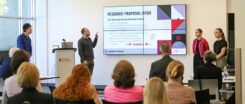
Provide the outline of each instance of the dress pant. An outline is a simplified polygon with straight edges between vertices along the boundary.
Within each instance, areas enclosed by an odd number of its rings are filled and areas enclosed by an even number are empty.
[[[195,55],[193,61],[193,67],[194,71],[193,69],[194,75],[197,73],[197,67],[200,65],[204,64],[203,59],[200,55]]]
[[[91,74],[92,77],[92,75],[94,66],[94,62],[92,58],[91,60],[87,60],[88,65],[87,63],[87,65]]]
[[[92,77],[92,75],[94,66],[94,62],[93,59],[89,59],[85,61],[87,61],[87,66],[91,74]],[[82,62],[81,62],[82,64],[84,63]]]

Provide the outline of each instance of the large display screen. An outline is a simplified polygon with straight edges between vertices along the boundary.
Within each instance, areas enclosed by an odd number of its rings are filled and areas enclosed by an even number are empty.
[[[186,54],[186,5],[158,5],[156,6],[138,6],[116,7],[104,7],[104,54],[160,54],[160,49],[159,47],[161,42],[166,41],[170,44],[171,48],[171,54]]]

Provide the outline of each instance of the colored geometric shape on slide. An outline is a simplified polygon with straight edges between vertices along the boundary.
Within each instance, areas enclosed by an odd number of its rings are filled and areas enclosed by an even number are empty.
[[[175,8],[175,10],[179,12],[180,15],[181,13],[182,17],[184,17],[185,19],[186,15],[186,6],[184,5],[172,5],[173,8]]]
[[[159,20],[163,20],[170,19],[170,18],[161,8],[157,6],[157,19]]]
[[[172,33],[186,20],[183,19],[175,19],[171,20],[171,23]]]
[[[181,14],[173,7],[171,9],[171,19],[184,19],[186,18],[181,15],[183,14]]]
[[[173,49],[180,48],[186,48],[186,45],[181,41],[175,41],[172,46]]]
[[[169,5],[159,5],[161,6],[157,6],[157,18],[158,20],[162,20],[171,19],[171,6]]]
[[[170,46],[170,49],[171,49],[172,46],[172,40],[157,40],[157,53],[160,54],[161,54],[160,48],[160,44],[164,41],[168,42]],[[171,54],[171,50],[170,51],[170,55]]]
[[[181,30],[175,29],[177,30],[173,30],[175,31],[171,34],[180,34],[183,35],[181,34],[186,35],[186,30],[185,29]]]
[[[181,30],[186,29],[186,21],[185,20],[175,29],[177,30]]]

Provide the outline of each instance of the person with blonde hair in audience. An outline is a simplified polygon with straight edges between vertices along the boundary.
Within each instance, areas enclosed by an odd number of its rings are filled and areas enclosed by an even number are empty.
[[[20,66],[17,72],[17,82],[20,87],[24,89],[18,94],[14,96],[9,98],[7,102],[9,103],[7,104],[53,104],[54,102],[52,97],[50,94],[46,94],[38,92],[35,87],[39,84],[40,76],[39,77],[39,72],[37,68],[34,64],[32,64],[29,62],[23,62]]]
[[[1,66],[0,69],[0,78],[2,78],[4,80],[12,75],[12,71],[10,66],[11,58],[16,51],[21,49],[17,48],[11,48],[9,51],[9,58],[4,59],[4,61],[3,61]]]
[[[15,52],[12,57],[10,64],[12,71],[13,75],[5,80],[5,84],[4,85],[5,91],[7,95],[7,97],[11,97],[21,92],[22,88],[20,88],[17,82],[17,76],[16,74],[20,65],[24,62],[29,62],[30,58],[29,52],[28,54],[27,52],[23,50],[19,50]],[[42,88],[40,82],[39,82],[36,87],[36,89],[40,92],[42,92]]]
[[[162,81],[163,80],[157,77],[152,77],[147,83],[144,89],[144,104],[169,104],[169,101],[168,100],[166,91],[164,82]]]
[[[142,102],[143,100],[143,87],[142,87],[138,85],[134,85],[135,81],[135,71],[133,66],[130,62],[125,60],[122,60],[118,62],[114,68],[112,76],[113,81],[114,79],[114,84],[112,85],[108,85],[104,90],[104,99],[109,102],[118,103],[127,103]]]
[[[179,61],[175,60],[175,61],[170,62],[166,71],[166,75],[168,80],[168,84],[166,86],[167,95],[169,100],[169,103],[172,104],[185,104],[194,103],[196,102],[195,97],[195,92],[193,88],[191,87],[184,86],[181,84],[182,78],[183,80],[184,69],[184,65]]]
[[[59,86],[54,90],[53,95],[57,100],[66,102],[75,103],[84,103],[92,99],[95,104],[101,104],[101,102],[98,96],[98,94],[94,86],[95,85],[90,84],[91,76],[91,74],[87,66],[83,64],[78,64],[72,69],[72,73],[71,74],[64,83]]]

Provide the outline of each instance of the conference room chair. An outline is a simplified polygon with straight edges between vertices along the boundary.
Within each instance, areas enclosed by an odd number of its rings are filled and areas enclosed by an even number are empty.
[[[54,89],[57,87],[54,86],[49,86],[49,88],[52,96]]]
[[[6,100],[6,96],[5,98],[6,94],[5,96],[4,85],[4,81],[1,77],[0,80],[0,87],[1,97],[0,95],[1,104],[5,104],[4,103]]]
[[[120,103],[110,102],[103,99],[102,100],[103,104],[143,104],[143,101],[135,102],[124,103]]]
[[[58,99],[55,98],[55,104],[95,104],[94,99],[92,99],[81,101],[72,102],[70,101],[66,101]]]
[[[218,83],[218,79],[197,79],[193,80],[189,80],[188,82],[188,86],[190,86],[196,91],[201,91],[207,89],[209,89],[210,99],[211,100],[215,100],[213,99],[218,100],[219,100],[219,96]]]
[[[196,103],[197,104],[210,104],[210,100],[209,89],[204,89],[206,90],[195,91]]]

